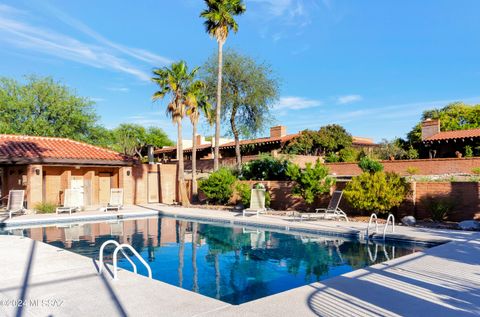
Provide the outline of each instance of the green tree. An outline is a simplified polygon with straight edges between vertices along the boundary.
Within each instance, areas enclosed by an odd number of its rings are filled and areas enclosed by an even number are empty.
[[[342,126],[335,124],[325,126],[321,127],[318,134],[319,143],[324,153],[337,152],[344,148],[350,147],[352,144],[352,137]]]
[[[142,158],[141,150],[145,144],[146,135],[146,131],[144,127],[137,124],[133,124],[123,123],[113,130],[113,134],[116,142],[114,149],[127,155],[136,155]]]
[[[187,109],[187,114],[189,117],[192,124],[192,189],[191,187],[192,195],[192,200],[196,201],[198,198],[197,178],[196,161],[196,154],[197,144],[196,140],[197,130],[197,125],[201,114],[203,114],[209,123],[211,123],[211,105],[205,92],[206,87],[205,82],[198,80],[192,83],[187,89],[186,101]]]
[[[160,128],[154,127],[150,127],[146,129],[141,125],[137,124],[123,123],[111,131],[111,143],[109,147],[119,152],[121,152],[127,155],[136,155],[141,158],[145,152],[146,146],[151,145],[155,147],[159,147],[173,145],[173,143],[168,137],[166,133]]]
[[[306,163],[306,168],[302,170],[297,164],[289,164],[287,171],[287,175],[296,182],[296,183],[292,189],[292,194],[303,198],[308,205],[312,204],[316,198],[321,194],[329,192],[331,188],[335,183],[335,179],[328,176],[329,169],[318,160],[313,167],[311,163]]]
[[[219,166],[219,145],[221,129],[220,120],[221,122],[221,100],[222,78],[223,46],[229,34],[230,29],[234,32],[238,32],[238,25],[234,18],[237,15],[243,14],[246,10],[246,8],[242,0],[204,0],[207,7],[199,16],[205,19],[204,23],[207,33],[216,39],[218,44],[218,63],[216,107],[215,126],[216,124],[215,133],[214,166],[214,170],[218,170]]]
[[[285,149],[285,152],[290,154],[307,155],[320,155],[320,149],[318,131],[315,131],[307,129],[300,132],[298,136],[296,136],[293,140],[289,142]]]
[[[332,153],[335,153],[345,148],[351,147],[353,141],[352,137],[342,126],[335,124],[320,127],[319,131],[305,130],[303,131],[287,145],[285,152],[292,154],[315,155],[322,154],[326,156]]]
[[[146,137],[145,141],[146,145],[151,145],[157,148],[160,148],[166,146],[173,146],[174,142],[170,139],[163,129],[156,127],[147,127],[145,138]]]
[[[184,162],[182,138],[182,121],[186,114],[186,97],[188,89],[195,77],[198,67],[189,72],[186,62],[180,61],[181,62],[172,63],[170,67],[158,68],[153,70],[153,74],[152,81],[158,85],[159,90],[154,93],[152,97],[154,101],[160,100],[167,96],[171,96],[166,111],[167,115],[172,118],[173,123],[177,125],[178,172],[178,180],[180,191],[180,197],[182,205],[189,205],[185,182],[184,169]]]
[[[63,137],[98,145],[104,145],[109,142],[105,132],[106,130],[97,123],[99,118],[94,110],[94,102],[90,99],[78,96],[75,91],[49,77],[28,76],[23,83],[18,81],[4,77],[0,78],[0,133],[58,137]]]
[[[377,212],[384,213],[390,211],[392,208],[400,205],[408,192],[409,188],[408,184],[405,179],[394,173],[380,171],[375,173],[365,172],[352,178],[344,190],[344,196],[350,205],[357,210],[369,212]]]
[[[264,63],[258,63],[252,58],[238,53],[232,50],[227,50],[223,58],[223,68],[222,75],[223,79],[222,94],[223,105],[222,120],[228,122],[235,140],[235,148],[237,169],[241,169],[241,160],[240,137],[249,138],[264,130],[265,126],[270,122],[271,112],[274,103],[278,98],[278,80],[276,79],[270,66]],[[217,83],[218,65],[216,56],[212,56],[205,64],[203,68],[204,72],[204,77],[207,84],[209,96],[213,99],[217,88]]]

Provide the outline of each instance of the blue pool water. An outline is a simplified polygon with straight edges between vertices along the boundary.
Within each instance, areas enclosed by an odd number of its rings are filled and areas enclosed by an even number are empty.
[[[162,217],[132,220],[53,226],[12,230],[3,233],[10,234],[23,235],[93,258],[98,258],[99,249],[103,242],[110,239],[131,244],[150,265],[155,279],[233,304],[239,304],[335,276],[360,268],[425,249],[425,246],[419,245],[362,243],[356,240],[338,236],[317,236],[297,235],[266,230],[216,225]],[[139,274],[148,275],[140,262],[132,257],[139,270]],[[119,263],[120,267],[131,270],[130,264],[123,258]],[[113,246],[106,251],[106,262],[111,261]]]

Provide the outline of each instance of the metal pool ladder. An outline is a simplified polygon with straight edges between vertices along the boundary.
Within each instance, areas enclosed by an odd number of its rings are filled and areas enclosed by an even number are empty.
[[[371,225],[374,219],[375,223],[375,234],[379,233],[378,232],[378,219],[376,214],[374,213],[372,213],[369,220],[368,226],[366,232],[366,238],[368,241],[369,237],[369,230]]]
[[[135,264],[123,249],[126,248],[130,250],[146,268],[148,272],[148,276],[151,280],[152,276],[152,272],[150,267],[148,264],[141,256],[131,245],[127,244],[120,244],[114,240],[106,240],[100,248],[99,257],[100,266],[99,267],[99,274],[101,274],[103,269],[104,263],[104,258],[103,253],[106,246],[113,243],[116,247],[113,253],[113,262],[114,270],[113,272],[115,281],[118,277],[118,270],[117,266],[118,258],[118,252],[122,252],[123,255],[132,266],[135,274],[137,272],[137,268]]]
[[[384,228],[383,235],[383,240],[385,240],[385,236],[389,225],[391,221],[392,230],[391,231],[393,234],[395,231],[395,219],[393,215],[394,214],[389,214],[387,218],[387,221]]]
[[[370,238],[369,231],[372,224],[374,221],[375,227],[375,234],[378,234],[378,219],[376,214],[372,213],[370,217],[368,225],[366,231],[366,237],[367,241]],[[391,232],[395,232],[395,219],[393,215],[394,214],[389,214],[383,231],[383,240],[385,240],[386,233],[389,226],[390,223],[392,227]]]

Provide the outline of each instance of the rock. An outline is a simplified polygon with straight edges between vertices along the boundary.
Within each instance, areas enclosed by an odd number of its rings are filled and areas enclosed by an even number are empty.
[[[463,221],[458,224],[459,228],[463,230],[480,230],[480,221],[470,220],[465,220],[467,221]]]
[[[416,220],[415,217],[411,216],[406,216],[401,219],[402,224],[406,225],[407,226],[414,226],[416,224]]]

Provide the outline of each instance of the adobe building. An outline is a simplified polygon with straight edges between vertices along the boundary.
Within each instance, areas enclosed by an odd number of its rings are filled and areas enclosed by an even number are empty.
[[[280,153],[288,144],[291,141],[297,137],[300,133],[291,134],[287,134],[287,126],[275,126],[270,128],[270,135],[266,137],[245,140],[241,140],[240,144],[242,151],[242,155],[247,156],[258,155],[264,153],[270,153],[273,155]],[[197,160],[213,158],[212,154],[214,149],[212,143],[205,142],[201,136],[197,136]],[[368,151],[377,146],[372,139],[353,136],[352,146],[356,148]],[[155,156],[161,160],[168,161],[177,157],[176,147],[167,147],[159,149],[154,152]],[[230,142],[220,143],[219,149],[221,158],[235,158],[235,141],[228,141]],[[192,147],[188,147],[184,149],[184,156],[186,160],[191,160]]]
[[[480,141],[480,128],[472,129],[448,131],[441,131],[439,119],[427,119],[422,122],[421,133],[422,142],[428,150],[430,158],[440,158],[457,157],[457,153],[465,154],[465,146],[471,146],[475,156],[480,155],[479,151]]]
[[[11,189],[25,189],[27,208],[31,209],[40,202],[47,202],[59,205],[63,202],[63,191],[68,188],[77,188],[83,192],[83,206],[105,205],[109,202],[111,188],[125,188],[125,204],[133,203],[132,198],[128,193],[132,191],[132,173],[133,159],[113,151],[84,143],[62,138],[12,135],[0,135],[0,168],[1,196],[5,197]]]

